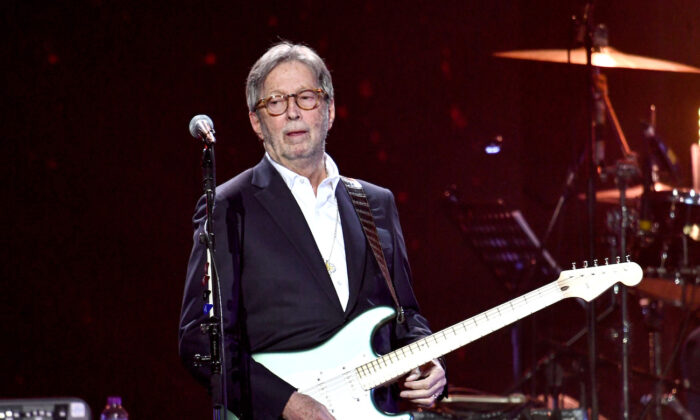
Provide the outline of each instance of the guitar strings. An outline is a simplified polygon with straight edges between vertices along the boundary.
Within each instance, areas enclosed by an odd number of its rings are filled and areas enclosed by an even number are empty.
[[[469,333],[467,327],[470,322],[478,327],[477,318],[484,318],[488,321],[488,314],[495,312],[501,313],[500,307],[510,307],[514,312],[528,305],[527,298],[537,296],[551,298],[553,294],[556,294],[557,299],[550,303],[546,303],[541,307],[545,307],[560,300],[564,297],[561,292],[558,282],[565,283],[561,286],[568,286],[570,282],[570,277],[562,280],[553,282],[518,298],[505,303],[493,309],[447,328],[436,333],[429,337],[433,338],[437,347],[447,339],[447,332],[451,330],[451,334],[456,337],[463,336]],[[398,353],[399,349],[359,366],[349,373],[353,373],[357,376],[358,382],[362,385],[362,375],[359,371],[364,367],[373,376],[369,366],[376,365],[378,369],[373,369],[374,373],[395,367],[390,355],[393,354],[397,360],[401,361]],[[326,389],[326,392],[333,392],[344,386],[347,379],[346,374],[342,374],[309,389],[310,392],[317,391],[322,387]],[[428,350],[432,350],[426,337],[413,343],[407,347],[415,346],[420,349],[421,345],[425,346]],[[501,328],[513,322],[511,321],[492,329],[491,332]],[[381,366],[380,360],[384,362],[385,367]],[[458,331],[457,328],[462,329],[463,327],[465,331]],[[442,342],[437,339],[442,336]],[[459,347],[465,344],[460,343]],[[467,344],[473,340],[464,343]],[[535,311],[527,311],[532,313]],[[405,356],[405,352],[401,351]]]
[[[351,387],[354,380],[363,392],[367,392],[379,385],[390,382],[405,373],[391,374],[391,368],[397,368],[392,356],[400,363],[409,361],[416,353],[406,356],[405,348],[417,347],[418,351],[423,345],[431,357],[428,361],[454,350],[527,316],[519,316],[502,324],[494,323],[494,328],[476,337],[468,337],[471,331],[467,327],[471,326],[479,328],[478,320],[487,322],[504,318],[503,312],[510,307],[510,312],[517,312],[533,304],[527,299],[539,298],[537,304],[527,311],[531,314],[566,298],[566,290],[574,283],[587,275],[583,274],[575,275],[554,281],[528,293],[468,319],[439,331],[401,348],[376,358],[349,371],[302,391],[310,395],[321,395],[336,392],[344,387]],[[382,371],[388,371],[392,377],[367,389],[363,383],[363,377],[370,377],[379,374],[381,379],[387,375],[381,375]],[[440,347],[449,342],[448,333],[454,337],[468,340],[463,343],[459,341],[457,346],[452,346],[446,351]],[[438,348],[432,348],[427,339],[432,339]],[[496,318],[489,318],[489,314],[493,317],[494,313],[501,316]],[[363,367],[370,375],[360,372]],[[438,354],[432,354],[431,350],[437,350]],[[380,361],[384,361],[385,367],[381,365]],[[620,271],[613,269],[613,274]],[[605,271],[600,275],[606,275]]]
[[[407,359],[401,360],[399,349],[382,356],[378,357],[367,363],[361,365],[349,372],[334,377],[320,384],[316,384],[304,392],[311,394],[323,394],[322,389],[327,393],[333,393],[350,384],[353,378],[347,378],[353,374],[358,383],[365,392],[370,391],[362,384],[363,375],[359,372],[364,366],[370,377],[378,373],[382,378],[388,375],[381,375],[382,371],[390,370],[396,367],[390,355],[400,362]],[[528,305],[527,297],[532,298],[534,294],[543,297],[552,297],[553,294],[561,295],[556,281],[543,287],[490,310],[440,331],[430,336],[438,347],[447,340],[447,332],[451,330],[451,335],[458,337],[468,335],[471,330],[467,329],[469,322],[478,328],[477,318],[482,317],[488,319],[488,314],[494,312],[501,312],[499,308],[511,306],[513,312]],[[433,348],[426,337],[405,347],[419,348],[424,347],[430,352]],[[491,329],[490,333],[513,322],[511,321],[498,327]],[[464,344],[460,343],[457,348],[475,340],[471,340]],[[405,372],[401,372],[391,377],[397,377]],[[370,369],[369,366],[377,365],[375,369]],[[556,302],[564,296],[557,296]],[[464,331],[458,331],[457,328],[464,328]],[[402,351],[404,358],[406,357],[405,351]],[[379,384],[370,387],[371,390]],[[382,366],[380,360],[386,365]],[[429,357],[429,361],[435,357]],[[438,340],[441,336],[442,341]],[[546,303],[543,307],[548,306]]]

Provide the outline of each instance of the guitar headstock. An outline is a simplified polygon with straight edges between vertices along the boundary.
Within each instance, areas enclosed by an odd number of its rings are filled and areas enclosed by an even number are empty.
[[[590,267],[578,268],[562,271],[557,281],[560,291],[568,297],[578,297],[587,301],[591,301],[618,282],[630,287],[635,286],[642,280],[643,275],[643,271],[637,263],[627,261],[627,262],[608,264]]]

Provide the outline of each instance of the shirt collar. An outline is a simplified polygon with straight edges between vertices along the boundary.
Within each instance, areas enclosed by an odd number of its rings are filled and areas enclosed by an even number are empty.
[[[338,167],[331,157],[326,153],[324,153],[324,160],[327,177],[319,183],[319,187],[328,183],[329,183],[333,193],[334,193],[340,178]],[[265,156],[268,160],[279,173],[290,190],[292,190],[294,184],[301,179],[306,179],[308,182],[308,178],[298,174],[273,160],[266,151]]]

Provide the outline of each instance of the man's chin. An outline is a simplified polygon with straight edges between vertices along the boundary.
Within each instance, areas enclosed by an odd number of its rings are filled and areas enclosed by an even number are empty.
[[[324,154],[324,150],[311,150],[306,149],[302,150],[293,150],[283,154],[282,156],[285,160],[292,161],[301,161],[306,160],[321,159]]]

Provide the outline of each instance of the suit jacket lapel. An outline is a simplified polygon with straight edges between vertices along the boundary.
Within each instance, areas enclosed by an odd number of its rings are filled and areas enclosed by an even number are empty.
[[[342,225],[348,274],[349,288],[349,298],[345,314],[351,313],[354,306],[356,304],[364,273],[366,258],[367,246],[364,233],[360,222],[349,195],[341,180],[337,185],[335,194],[337,199]]]
[[[261,204],[269,213],[274,221],[293,245],[303,262],[308,268],[314,279],[329,299],[336,303],[338,310],[342,310],[338,297],[311,232],[302,213],[291,192],[281,177],[267,159],[263,159],[254,169],[252,184],[262,189],[254,194]]]

